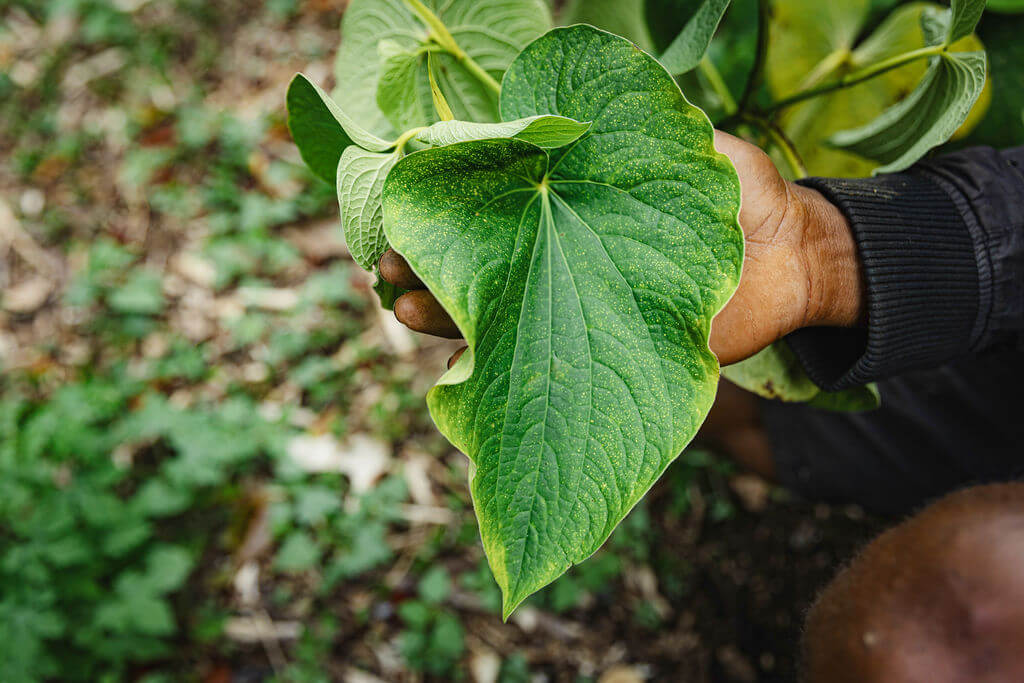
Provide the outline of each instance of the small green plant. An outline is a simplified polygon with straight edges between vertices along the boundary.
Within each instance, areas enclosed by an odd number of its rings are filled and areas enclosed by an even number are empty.
[[[706,54],[730,3],[720,0],[686,3],[673,14],[671,2],[603,0],[569,3],[568,18],[604,22],[653,49],[665,32],[647,19],[675,16],[680,25],[657,59],[627,39],[582,23],[549,31],[547,5],[539,0],[506,0],[491,3],[353,0],[345,17],[336,75],[344,107],[307,79],[297,75],[288,92],[289,126],[306,162],[321,177],[336,184],[346,238],[357,262],[371,272],[389,244],[404,257],[461,329],[469,348],[429,394],[427,402],[439,430],[473,461],[470,485],[489,564],[503,592],[503,615],[596,550],[693,437],[713,402],[720,369],[707,344],[710,322],[738,286],[744,240],[738,224],[739,181],[728,159],[714,151],[710,118],[683,96],[678,84],[698,75],[694,99],[716,103],[719,126],[764,142],[796,178],[807,174],[800,152],[783,130],[784,115],[864,83],[928,64],[909,94],[821,141],[882,171],[901,170],[956,133],[985,87],[986,57],[971,34],[986,4],[979,0],[954,0],[949,10],[925,4],[897,17],[859,47],[852,44],[869,9],[868,0],[840,4],[783,0],[774,9],[796,21],[816,21],[837,30],[834,50],[796,72],[767,51],[801,53],[805,46],[787,47],[785,26],[774,26],[768,0],[759,1],[756,47],[738,99]],[[752,391],[837,409],[865,409],[878,404],[872,387],[829,396],[810,383],[780,345],[724,373]],[[402,292],[378,284],[385,306]],[[781,72],[790,92],[771,92]],[[825,22],[833,10],[850,16]]]

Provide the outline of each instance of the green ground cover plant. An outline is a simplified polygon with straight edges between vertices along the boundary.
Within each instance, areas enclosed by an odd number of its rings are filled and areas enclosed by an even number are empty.
[[[347,12],[335,74],[346,108],[300,74],[288,90],[291,131],[308,165],[337,188],[346,239],[356,261],[371,272],[388,245],[400,252],[458,325],[470,348],[427,396],[431,414],[440,431],[471,460],[470,486],[486,554],[502,593],[506,619],[525,598],[592,554],[694,436],[714,400],[720,369],[708,346],[709,323],[737,288],[743,257],[738,178],[728,159],[713,150],[711,119],[686,99],[678,83],[695,84],[694,100],[715,103],[716,125],[763,142],[795,178],[809,173],[800,146],[823,150],[818,173],[835,153],[877,173],[904,169],[961,129],[986,86],[987,57],[973,33],[986,3],[955,0],[949,9],[924,3],[899,8],[862,40],[871,3],[760,2],[752,59],[738,98],[707,54],[717,31],[729,32],[728,2],[573,2],[565,22],[596,20],[639,42],[581,23],[549,30],[545,3],[511,0],[481,3],[355,0]],[[878,405],[874,386],[829,395],[808,381],[782,341],[753,358],[721,371],[727,378],[762,395],[838,410],[865,410]],[[822,107],[843,106],[842,93],[874,87],[845,129],[821,133]],[[659,52],[647,19],[674,15],[679,30]],[[402,292],[378,283],[385,307]],[[815,26],[831,31],[828,41],[817,40]],[[796,145],[788,135],[809,128]]]

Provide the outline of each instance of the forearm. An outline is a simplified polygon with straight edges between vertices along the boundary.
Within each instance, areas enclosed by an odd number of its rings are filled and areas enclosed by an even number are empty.
[[[916,167],[907,173],[860,180],[810,179],[805,184],[818,191],[845,216],[861,270],[863,326],[851,321],[849,262],[844,258],[812,264],[810,271],[822,278],[826,312],[830,301],[837,315],[809,318],[809,325],[823,326],[800,330],[787,338],[815,382],[827,389],[836,390],[919,369],[940,366],[962,356],[1013,345],[1021,349],[1024,309],[1024,148],[1000,153],[983,149],[971,150]],[[833,240],[825,254],[844,254]],[[841,235],[843,230],[832,227],[829,232]],[[833,218],[822,224],[835,226]]]

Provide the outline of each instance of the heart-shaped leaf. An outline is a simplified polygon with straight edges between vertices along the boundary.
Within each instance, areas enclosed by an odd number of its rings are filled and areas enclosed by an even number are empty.
[[[380,152],[392,148],[395,143],[381,138],[369,132],[348,116],[334,100],[303,74],[297,74],[292,80],[287,93],[288,125],[300,153],[307,166],[327,182],[334,183],[339,160],[343,151],[354,143],[367,150]]]
[[[427,396],[438,429],[472,460],[471,489],[487,556],[504,595],[505,617],[526,597],[593,553],[696,433],[714,399],[720,369],[708,346],[709,323],[736,289],[742,261],[743,239],[738,223],[739,181],[728,159],[713,149],[713,129],[703,112],[689,105],[664,67],[626,40],[584,25],[554,30],[528,46],[510,67],[503,82],[501,108],[506,120],[551,114],[594,123],[587,135],[552,153],[518,139],[475,141],[417,152],[398,162],[384,185],[386,235],[458,324],[470,348]]]
[[[416,135],[416,140],[431,146],[444,146],[467,141],[497,138],[516,138],[547,149],[563,147],[577,140],[590,129],[591,124],[580,122],[561,116],[544,115],[528,117],[515,121],[489,124],[460,121],[444,121],[436,123]]]
[[[426,51],[433,50],[437,59],[438,81],[457,119],[490,122],[498,121],[497,93],[483,84],[465,62],[448,53],[433,39],[423,18],[412,11],[404,0],[351,0],[345,12],[342,23],[342,39],[335,65],[337,99],[344,98],[350,114],[372,131],[383,136],[393,136],[392,131],[427,125],[437,120],[432,110],[424,109],[421,97],[427,84]],[[493,79],[500,79],[505,69],[523,47],[551,27],[550,8],[545,0],[503,0],[499,2],[476,0],[421,0],[423,7],[438,18],[459,48],[472,59]],[[387,114],[378,105],[378,85],[384,72],[388,74],[390,95],[382,96]],[[383,41],[389,46],[381,60],[378,46]],[[402,102],[418,105],[406,110],[400,108]],[[404,54],[404,64],[399,64],[398,54]],[[428,106],[431,92],[427,86],[426,93]],[[398,97],[407,88],[408,98]]]

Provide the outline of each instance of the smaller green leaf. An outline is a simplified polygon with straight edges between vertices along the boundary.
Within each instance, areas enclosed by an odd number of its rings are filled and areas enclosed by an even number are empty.
[[[874,174],[896,172],[909,167],[934,147],[947,141],[964,121],[984,87],[987,62],[985,52],[979,51],[967,53],[944,53],[933,61],[918,87],[904,100],[886,110],[872,122],[859,128],[836,133],[830,140],[831,145],[883,162]]]
[[[947,45],[971,34],[979,21],[986,6],[986,0],[951,0],[951,20],[946,39]]]
[[[676,75],[689,72],[698,65],[706,52],[722,18],[731,0],[704,0],[693,16],[659,59],[669,72]]]
[[[292,80],[286,97],[289,129],[303,159],[312,171],[328,182],[334,182],[338,161],[343,151],[353,143],[372,151],[384,151],[394,146],[394,142],[386,141],[368,132],[347,115],[330,96],[302,74],[297,74]]]
[[[382,191],[385,179],[399,158],[398,153],[374,153],[351,145],[342,154],[337,167],[337,191],[342,225],[346,242],[354,261],[367,271],[374,271],[382,255],[387,249],[387,241],[382,228]]]
[[[785,342],[780,341],[764,349],[757,354],[741,362],[722,368],[722,374],[725,378],[744,389],[768,399],[776,399],[788,402],[804,402],[812,399],[819,394],[820,390],[805,373],[798,359]]]
[[[176,590],[182,586],[192,570],[194,563],[192,556],[185,548],[171,545],[155,547],[147,557],[147,566],[146,581],[155,593],[163,594]]]
[[[290,533],[276,553],[275,564],[277,569],[287,572],[296,571],[302,571],[313,567],[320,559],[321,551],[311,536],[305,532],[298,531]]]
[[[430,94],[429,85],[424,83],[421,77],[422,52],[405,50],[402,46],[392,41],[385,40],[377,44],[381,59],[380,73],[376,94],[377,106],[396,130],[406,130],[421,126],[434,118],[429,110]]]
[[[425,144],[436,147],[476,140],[506,138],[517,138],[546,149],[555,149],[568,145],[582,137],[591,127],[591,123],[582,123],[566,117],[551,115],[537,115],[508,122],[491,124],[460,121],[443,121],[434,124],[417,135],[416,140]]]
[[[428,604],[438,605],[444,602],[451,592],[451,579],[447,571],[442,566],[435,566],[428,570],[421,579],[418,585],[418,591],[421,599]]]
[[[129,315],[158,315],[163,311],[165,304],[160,276],[147,270],[140,269],[132,272],[124,284],[113,292],[109,298],[109,305],[116,312]]]
[[[749,359],[722,369],[722,376],[744,389],[764,398],[786,402],[803,403],[825,410],[848,412],[858,412],[876,409],[881,405],[880,395],[875,384],[833,393],[822,391],[806,374],[798,359],[785,342],[781,341],[768,347]]]

